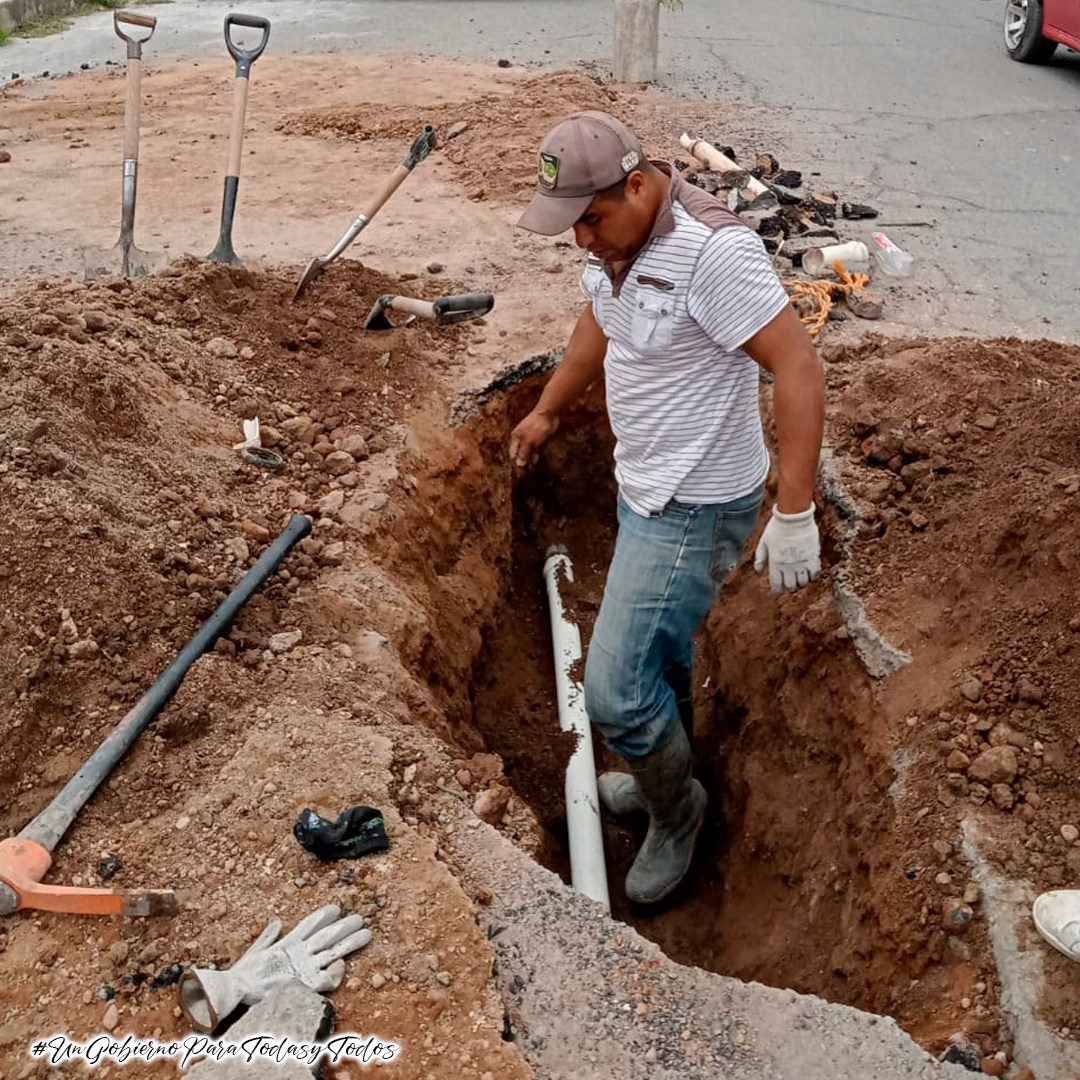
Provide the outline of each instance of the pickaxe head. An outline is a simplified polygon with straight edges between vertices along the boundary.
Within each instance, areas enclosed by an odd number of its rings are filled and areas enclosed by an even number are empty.
[[[175,894],[170,890],[119,891],[46,885],[41,882],[52,863],[51,853],[37,842],[16,838],[0,840],[0,915],[10,914],[18,910],[31,909],[72,914],[123,915],[141,917],[175,914],[179,909]]]

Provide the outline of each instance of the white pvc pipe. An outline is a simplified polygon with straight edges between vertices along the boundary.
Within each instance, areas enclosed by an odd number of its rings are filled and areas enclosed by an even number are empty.
[[[705,140],[691,138],[685,131],[680,138],[680,143],[689,153],[714,171],[721,172],[741,172],[745,171]],[[754,198],[770,190],[767,186],[753,176],[749,176],[748,182],[742,188]]]
[[[575,889],[601,904],[610,912],[610,907],[590,724],[585,708],[583,685],[571,673],[582,657],[580,632],[576,624],[567,618],[559,588],[560,573],[573,583],[572,563],[561,544],[548,549],[543,571],[548,594],[553,643],[558,709],[561,730],[577,734],[577,744],[566,769],[565,792],[569,837],[572,885]]]

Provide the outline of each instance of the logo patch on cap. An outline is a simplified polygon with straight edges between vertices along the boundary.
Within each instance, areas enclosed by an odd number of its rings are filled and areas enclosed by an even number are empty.
[[[560,159],[556,156],[540,152],[538,166],[538,183],[545,188],[552,189],[556,188],[560,164]]]
[[[640,156],[637,151],[630,151],[623,156],[621,160],[621,165],[624,173],[628,173],[640,164]]]

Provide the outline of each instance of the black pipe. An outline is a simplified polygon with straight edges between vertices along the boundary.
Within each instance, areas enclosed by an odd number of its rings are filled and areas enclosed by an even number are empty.
[[[171,698],[196,660],[211,649],[247,601],[273,574],[295,544],[312,532],[312,520],[304,515],[294,515],[280,534],[136,704],[118,724],[60,793],[18,834],[20,839],[33,841],[51,852],[70,826],[75,817],[138,736]]]

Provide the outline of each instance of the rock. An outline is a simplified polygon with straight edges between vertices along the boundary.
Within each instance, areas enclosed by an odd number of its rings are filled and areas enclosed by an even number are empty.
[[[127,942],[122,940],[113,943],[108,950],[108,956],[111,963],[117,966],[124,964],[129,958],[130,948]]]
[[[249,346],[244,346],[239,351],[240,358],[246,360],[252,360],[255,356],[255,350]]]
[[[512,66],[511,61],[507,59],[499,59],[497,62],[497,66],[504,69],[508,68]]]
[[[1018,772],[1018,762],[1015,749],[1006,745],[989,748],[978,756],[968,769],[968,776],[972,779],[987,785],[999,783],[1010,783]]]
[[[443,263],[432,261],[426,265],[427,272],[431,274],[439,274],[443,272],[445,268]]]
[[[946,767],[952,772],[962,772],[966,771],[972,761],[967,755],[958,749],[954,749],[948,756],[946,760]]]
[[[369,452],[366,441],[361,435],[355,433],[347,435],[341,440],[339,445],[341,450],[351,455],[354,460],[359,461],[365,460],[369,456]]]
[[[303,635],[301,629],[276,633],[270,637],[267,644],[268,649],[275,655],[280,655],[295,647],[302,639]]]
[[[67,650],[68,656],[72,659],[86,659],[96,655],[99,650],[99,646],[95,640],[88,638],[70,645]]]
[[[326,468],[329,473],[334,476],[339,476],[348,472],[354,467],[355,461],[351,454],[343,450],[337,450],[330,453],[325,457],[324,462]]]
[[[885,303],[883,298],[875,294],[864,293],[860,294],[852,293],[845,296],[845,304],[852,314],[861,319],[873,321],[881,320],[884,316],[885,310]]]
[[[345,545],[343,541],[336,541],[326,545],[318,555],[317,560],[322,566],[339,566],[343,564],[345,556]]]
[[[995,1077],[1000,1077],[1004,1075],[1006,1068],[1006,1063],[995,1057],[984,1057],[981,1062],[981,1070],[983,1074]]]
[[[191,818],[187,815],[182,815],[175,821],[175,828],[179,831],[185,830],[190,824]]]
[[[1075,825],[1069,824],[1063,824],[1060,829],[1060,834],[1065,841],[1070,844],[1074,843],[1080,836],[1080,830]]]
[[[314,421],[306,415],[299,415],[281,422],[280,430],[290,441],[306,445],[313,445],[316,438],[317,430]]]
[[[981,681],[975,676],[969,674],[963,681],[960,688],[961,695],[968,701],[974,703],[979,702],[982,696],[983,689]]]
[[[996,415],[988,413],[978,414],[973,420],[976,426],[984,430],[990,431],[995,429],[999,420]]]
[[[372,511],[380,511],[388,505],[389,501],[389,496],[385,493],[375,493],[368,504],[368,509]]]
[[[98,878],[102,881],[106,881],[112,878],[120,868],[122,864],[118,858],[110,856],[104,856],[99,861],[97,869]]]
[[[436,973],[435,979],[443,986],[449,986],[452,981],[452,976],[450,972],[444,971],[440,971]]]
[[[386,981],[385,977],[380,973],[376,972],[371,977],[371,987],[376,990],[380,989],[385,985]]]
[[[919,511],[915,510],[909,515],[909,522],[914,530],[920,531],[924,530],[929,523],[929,519]]]
[[[979,903],[982,896],[981,889],[975,882],[969,882],[965,887],[963,899],[966,904],[971,905]]]
[[[543,268],[545,272],[553,274],[560,273],[564,269],[564,265],[557,255],[551,255],[544,263]]]
[[[103,311],[96,309],[91,309],[83,312],[83,318],[87,330],[94,333],[103,333],[112,329],[114,325],[114,320]]]
[[[343,490],[337,489],[320,498],[317,505],[319,513],[324,516],[332,516],[340,510],[344,504],[345,498],[345,494]]]
[[[6,150],[0,150],[0,164],[4,164],[8,163],[12,160],[10,152]]]
[[[451,140],[461,135],[468,129],[469,125],[467,121],[458,121],[451,125],[447,131],[445,136],[447,141]]]
[[[939,1059],[943,1063],[958,1064],[973,1072],[978,1072],[983,1054],[976,1044],[969,1045],[964,1042],[951,1042]],[[953,1039],[962,1040],[964,1036],[956,1035]]]
[[[858,220],[877,218],[880,212],[868,205],[843,202],[841,205],[841,213],[844,218],[850,220]]]
[[[226,540],[224,545],[226,550],[233,559],[240,563],[246,563],[250,556],[250,551],[246,540],[242,537],[231,537]]]
[[[115,1030],[119,1022],[119,1012],[115,1002],[109,1005],[103,1017],[102,1024],[105,1030],[111,1032]]]
[[[268,529],[250,519],[246,518],[241,521],[241,529],[246,537],[260,543],[265,543],[269,541],[271,537],[271,533]]]
[[[991,800],[997,808],[1003,811],[1011,810],[1015,802],[1015,796],[1009,784],[1005,783],[993,784],[990,790],[990,796]]]
[[[1019,701],[1029,704],[1034,704],[1040,706],[1046,706],[1047,698],[1045,691],[1039,687],[1028,677],[1024,676],[1017,682],[1016,691]]]
[[[502,785],[497,784],[480,792],[473,803],[473,811],[480,818],[490,824],[494,824],[500,820],[505,812],[509,802],[510,794],[510,789]]]
[[[211,355],[221,358],[237,358],[239,350],[234,342],[224,337],[214,337],[207,342],[206,349]]]

